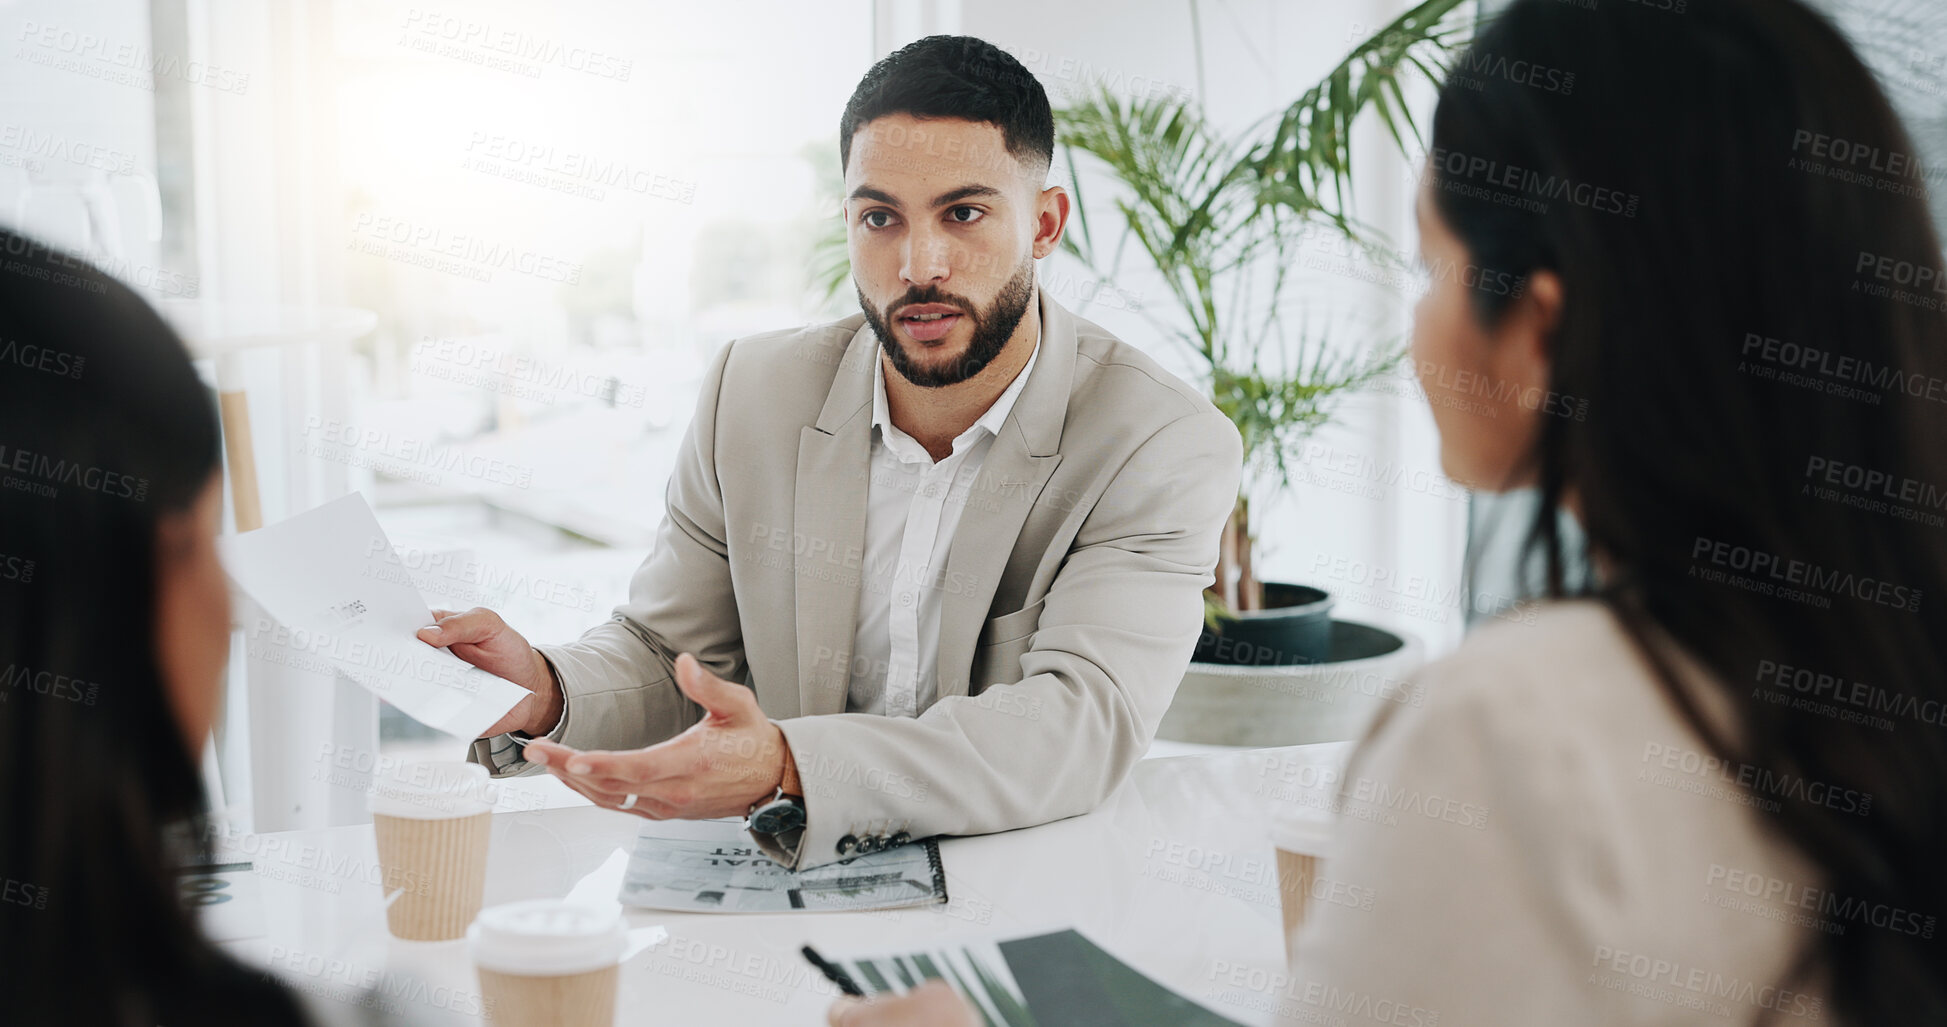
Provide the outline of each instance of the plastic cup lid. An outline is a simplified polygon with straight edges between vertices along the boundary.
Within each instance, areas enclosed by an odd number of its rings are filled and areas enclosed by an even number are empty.
[[[489,794],[491,779],[485,766],[464,761],[425,761],[400,763],[375,774],[367,793],[368,809],[371,813],[410,819],[447,819],[491,811],[493,804]]]
[[[1318,856],[1327,855],[1337,832],[1337,823],[1330,816],[1288,813],[1271,818],[1268,831],[1273,846],[1285,851]]]
[[[618,962],[627,944],[628,931],[619,907],[600,909],[556,899],[537,899],[492,906],[481,911],[467,931],[468,951],[477,966],[497,972],[533,976],[578,973],[601,968]]]

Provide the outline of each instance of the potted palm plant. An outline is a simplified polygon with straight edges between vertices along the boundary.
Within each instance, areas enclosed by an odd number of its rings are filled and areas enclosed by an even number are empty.
[[[1191,351],[1213,403],[1237,425],[1245,451],[1244,484],[1223,535],[1214,585],[1205,592],[1205,625],[1190,670],[1158,735],[1184,741],[1269,745],[1354,736],[1379,701],[1414,699],[1404,675],[1418,659],[1418,642],[1377,627],[1333,620],[1329,593],[1305,584],[1261,580],[1255,570],[1252,498],[1267,499],[1291,487],[1291,467],[1309,436],[1332,421],[1337,401],[1394,369],[1403,353],[1398,341],[1349,345],[1316,327],[1308,309],[1283,302],[1298,245],[1323,233],[1363,247],[1375,239],[1350,213],[1351,129],[1367,113],[1380,119],[1402,151],[1418,133],[1405,100],[1403,80],[1416,75],[1434,80],[1471,21],[1455,14],[1462,0],[1427,0],[1358,45],[1322,80],[1285,109],[1234,137],[1215,130],[1191,98],[1174,95],[1125,101],[1104,91],[1056,112],[1057,135],[1076,186],[1074,221],[1063,247],[1106,282],[1125,276],[1132,254],[1144,282],[1159,280],[1170,303],[1142,305],[1155,330]],[[1118,193],[1105,204],[1080,195],[1084,163],[1109,172]],[[1097,238],[1104,219],[1110,236]]]

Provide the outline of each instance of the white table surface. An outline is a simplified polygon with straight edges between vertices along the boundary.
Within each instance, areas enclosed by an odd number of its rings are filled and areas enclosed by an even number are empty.
[[[950,903],[927,908],[831,914],[685,914],[629,909],[630,927],[664,926],[671,936],[623,965],[617,1024],[819,1024],[835,992],[797,953],[809,941],[829,955],[888,954],[965,939],[1018,937],[1072,926],[1136,969],[1242,1023],[1269,1023],[1255,1000],[1285,966],[1273,860],[1265,824],[1274,811],[1299,807],[1322,811],[1353,743],[1337,743],[1144,759],[1102,807],[1083,816],[1002,834],[941,840]],[[382,1005],[414,1024],[479,1023],[480,990],[462,941],[431,943],[394,940],[385,928],[370,824],[250,837],[235,859],[255,862],[267,934],[224,944],[233,954],[319,996]],[[485,899],[491,904],[538,897],[561,897],[633,838],[643,820],[586,806],[495,813]]]

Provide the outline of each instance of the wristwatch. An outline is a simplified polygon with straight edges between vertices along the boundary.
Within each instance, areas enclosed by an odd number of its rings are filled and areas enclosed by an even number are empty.
[[[753,832],[777,837],[804,827],[806,820],[806,808],[800,796],[786,794],[781,786],[772,798],[753,803],[747,815],[746,828]]]

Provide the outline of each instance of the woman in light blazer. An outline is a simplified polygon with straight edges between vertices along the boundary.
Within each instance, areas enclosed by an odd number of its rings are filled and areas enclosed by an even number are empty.
[[[1935,919],[1947,911],[1947,320],[1947,278],[1924,194],[1932,180],[1879,86],[1835,28],[1796,0],[1518,0],[1481,32],[1440,92],[1418,205],[1421,256],[1431,282],[1416,310],[1412,357],[1432,405],[1447,474],[1491,491],[1531,487],[1539,497],[1525,547],[1550,584],[1533,617],[1486,626],[1420,675],[1428,701],[1382,714],[1348,767],[1336,845],[1319,874],[1372,892],[1371,909],[1318,903],[1292,939],[1290,975],[1251,1000],[1289,1022],[1362,1024],[1947,1023],[1947,964]],[[932,992],[903,1001],[835,1006],[832,1023],[951,1022],[948,997]],[[1579,523],[1591,562],[1582,588],[1557,526],[1564,511]],[[1453,799],[1481,815],[1432,817],[1411,796]]]

